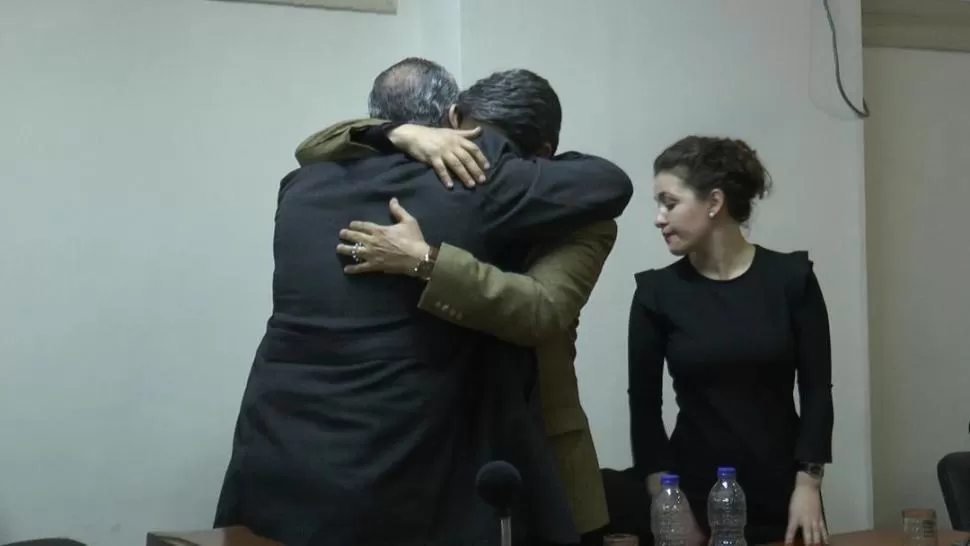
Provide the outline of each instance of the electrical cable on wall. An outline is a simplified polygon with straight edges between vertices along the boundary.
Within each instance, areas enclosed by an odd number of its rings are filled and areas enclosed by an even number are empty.
[[[837,86],[843,100],[856,115],[859,118],[864,119],[870,117],[870,112],[864,97],[863,97],[861,110],[853,103],[846,93],[842,79],[836,28],[831,9],[829,4],[829,0],[822,0],[829,27],[831,31],[833,55],[835,68],[835,74]]]

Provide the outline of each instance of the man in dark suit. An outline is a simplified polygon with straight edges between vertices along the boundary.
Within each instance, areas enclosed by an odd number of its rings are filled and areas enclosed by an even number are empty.
[[[399,153],[347,162],[310,164],[287,175],[280,185],[274,242],[273,312],[255,358],[238,419],[231,460],[217,511],[216,526],[240,524],[289,546],[394,546],[488,544],[497,537],[497,524],[473,492],[474,470],[489,458],[505,455],[521,464],[527,491],[556,468],[550,453],[542,454],[542,429],[535,429],[524,406],[535,377],[528,374],[532,353],[438,319],[416,309],[424,285],[416,279],[392,276],[347,276],[336,252],[338,230],[353,220],[387,222],[389,201],[396,197],[421,221],[426,239],[436,245],[446,241],[493,262],[521,267],[530,246],[587,224],[619,216],[633,193],[627,174],[605,159],[574,154],[553,161],[519,158],[515,144],[487,127],[477,144],[491,163],[489,183],[474,190],[441,191],[435,172]],[[449,90],[435,64],[414,61],[378,78],[372,96],[394,97],[432,111]],[[532,536],[564,544],[576,539],[564,496],[539,492],[526,496],[531,504],[518,524]],[[559,103],[545,79],[518,70],[506,96],[523,126],[538,125]],[[401,122],[418,121],[372,111],[370,115]],[[447,100],[437,114],[439,124],[446,118]]]

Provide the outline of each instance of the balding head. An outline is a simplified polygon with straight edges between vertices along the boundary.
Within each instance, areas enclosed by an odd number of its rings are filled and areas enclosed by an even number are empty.
[[[385,70],[375,78],[368,102],[370,116],[395,122],[420,124],[434,126],[442,125],[446,119],[449,106],[457,101],[459,90],[456,80],[445,68],[429,60],[411,57],[397,63]]]

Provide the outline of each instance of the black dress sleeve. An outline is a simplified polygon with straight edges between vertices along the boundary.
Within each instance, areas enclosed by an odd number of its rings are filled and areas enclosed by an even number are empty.
[[[829,321],[825,301],[817,278],[812,269],[812,263],[805,252],[793,253],[792,284],[793,293],[792,304],[792,316],[796,355],[796,363],[801,423],[794,456],[798,461],[822,464],[832,462],[832,436],[834,417],[832,390],[832,363]]]
[[[628,392],[630,412],[631,442],[635,471],[642,480],[652,473],[671,470],[673,461],[662,412],[663,376],[666,342],[661,320],[657,315],[654,294],[655,271],[647,271],[636,275],[637,286],[630,309],[628,340]]]

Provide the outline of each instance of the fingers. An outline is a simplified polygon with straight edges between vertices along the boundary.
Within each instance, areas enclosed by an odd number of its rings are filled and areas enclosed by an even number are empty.
[[[444,184],[449,188],[453,187],[451,173],[456,176],[465,187],[472,188],[485,180],[485,174],[475,157],[462,147],[457,147],[452,151],[446,152],[439,158],[432,159],[432,166]]]
[[[459,157],[458,152],[453,152],[448,154],[444,158],[444,160],[447,165],[449,170],[456,175],[463,185],[470,188],[474,187],[476,184],[476,177],[470,173],[461,157]],[[466,155],[470,163],[474,164],[470,156]]]
[[[370,262],[365,261],[357,264],[353,264],[345,266],[343,270],[347,274],[354,274],[369,273],[377,271],[376,267]]]
[[[468,140],[462,141],[462,148],[472,156],[476,164],[483,170],[488,169],[490,166],[489,162],[484,154],[478,146],[473,142]]]
[[[373,237],[354,228],[351,222],[351,229],[342,229],[339,233],[339,238],[350,243],[357,243],[365,245],[373,242]]]
[[[814,520],[811,525],[812,533],[812,544],[820,545],[828,542],[827,532],[826,534],[824,522]]]
[[[374,272],[379,271],[374,262],[367,261],[365,256],[366,248],[361,246],[341,243],[337,245],[336,250],[338,254],[350,257],[356,260],[361,260],[357,263],[346,265],[343,269],[346,274],[356,274]]]
[[[345,256],[354,257],[358,257],[360,249],[354,245],[341,243],[337,245],[336,250],[338,254]]]
[[[481,134],[481,128],[469,130],[455,130],[439,128],[430,130],[435,132],[430,134],[428,139],[408,152],[415,158],[430,165],[444,185],[450,189],[454,187],[453,177],[457,177],[463,185],[470,188],[485,181],[485,171],[489,166],[489,162],[476,144],[469,139]]]
[[[481,183],[485,181],[485,174],[483,168],[473,154],[463,148],[456,150],[455,155],[457,158],[463,165],[472,178],[472,186],[477,183]]]
[[[353,221],[348,225],[349,230],[360,232],[365,235],[370,235],[379,232],[383,226],[378,225],[370,222],[358,221]]]
[[[392,217],[398,222],[410,222],[415,220],[399,202],[397,198],[392,198],[390,201],[389,206]]]
[[[444,161],[441,157],[437,157],[431,160],[431,165],[433,169],[447,189],[451,189],[454,185],[447,167],[446,166]]]
[[[793,544],[798,528],[797,522],[794,518],[790,517],[786,531],[784,544],[789,545]]]
[[[823,524],[816,522],[804,522],[790,521],[785,536],[785,544],[790,545],[794,543],[794,541],[800,529],[804,546],[808,546],[824,544],[828,544],[828,536]]]
[[[476,138],[481,135],[482,130],[480,126],[472,129],[458,130],[456,132],[458,135],[466,139]]]

